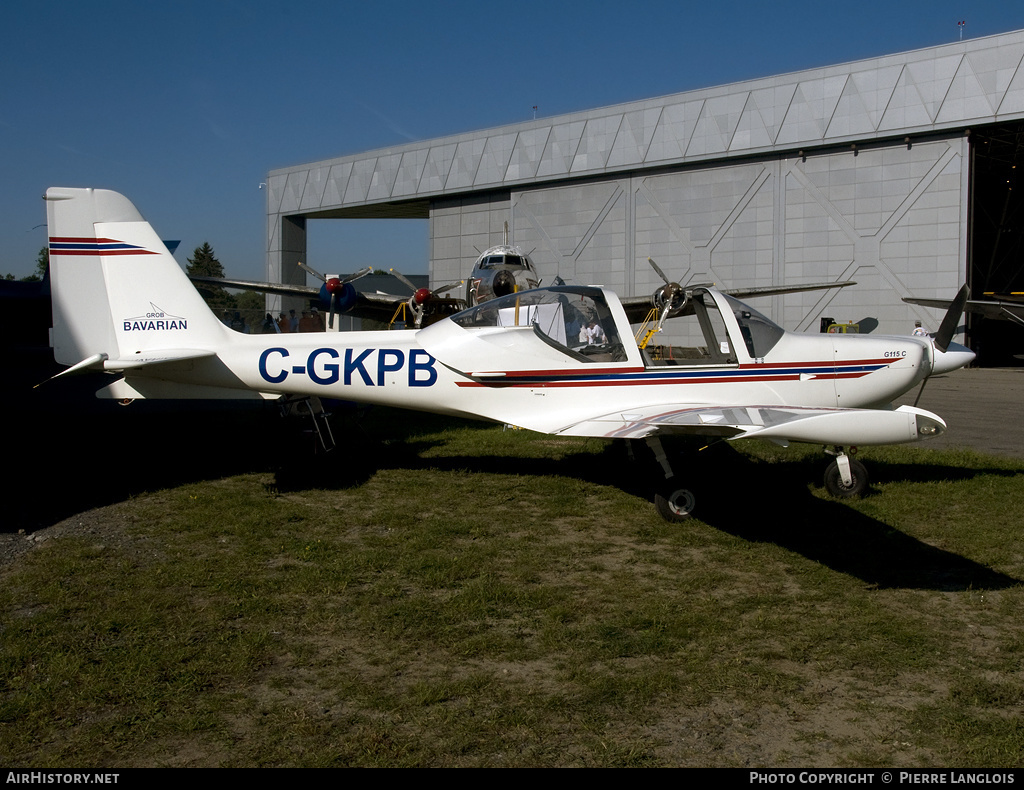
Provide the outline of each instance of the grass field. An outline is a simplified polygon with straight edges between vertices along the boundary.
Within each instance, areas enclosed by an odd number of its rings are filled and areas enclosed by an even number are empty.
[[[648,498],[657,477],[647,463],[630,463],[620,446],[377,412],[365,431],[346,440],[356,449],[311,469],[308,462],[254,464],[242,473],[114,498],[57,526],[48,540],[0,568],[0,752],[8,764],[34,767],[229,766],[1020,766],[1024,761],[1024,586],[1024,463],[963,453],[876,447],[860,454],[873,478],[869,497],[853,502],[831,501],[820,486],[826,458],[813,448],[783,450],[772,445],[716,446],[690,465],[701,493],[699,518],[681,526],[661,522]]]

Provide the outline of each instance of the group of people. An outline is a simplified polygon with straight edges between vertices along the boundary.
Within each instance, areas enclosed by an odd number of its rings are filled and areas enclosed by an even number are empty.
[[[305,332],[323,332],[325,327],[322,315],[316,308],[306,311],[302,311],[299,316],[293,308],[288,313],[280,312],[277,320],[268,312],[258,328],[258,333],[267,334],[275,334]],[[234,311],[233,316],[229,311],[225,311],[222,318],[223,323],[236,331],[248,334],[254,333],[253,329],[247,321],[242,318],[240,311]]]
[[[597,319],[596,310],[591,300],[589,304],[583,304],[582,299],[579,304],[571,303],[567,297],[563,295],[559,297],[565,322],[566,341],[571,346],[581,346],[604,345],[609,343],[608,337]]]
[[[609,343],[604,331],[594,318],[590,318],[586,323],[581,326],[579,334],[579,343],[589,345],[603,345]]]

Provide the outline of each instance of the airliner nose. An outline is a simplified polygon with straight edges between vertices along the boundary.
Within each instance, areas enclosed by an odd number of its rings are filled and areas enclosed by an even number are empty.
[[[951,342],[945,352],[935,348],[933,354],[932,375],[950,372],[968,365],[976,358],[975,353],[965,346]]]

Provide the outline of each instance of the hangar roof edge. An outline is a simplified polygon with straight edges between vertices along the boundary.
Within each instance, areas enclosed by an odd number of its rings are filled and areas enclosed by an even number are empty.
[[[268,213],[300,213],[505,188],[524,184],[829,144],[949,130],[968,125],[1024,117],[1024,29],[979,38],[688,91],[420,141],[271,170],[268,175]]]

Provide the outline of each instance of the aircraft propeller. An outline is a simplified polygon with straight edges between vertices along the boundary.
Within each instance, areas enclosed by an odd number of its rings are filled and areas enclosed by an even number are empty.
[[[666,284],[654,291],[653,298],[654,303],[662,312],[663,318],[682,310],[688,299],[688,295],[686,291],[679,283],[671,281],[664,272],[652,258],[648,256],[648,262],[654,270]]]
[[[367,267],[345,277],[331,276],[326,276],[301,261],[297,265],[324,283],[323,291],[330,296],[330,304],[328,322],[328,327],[333,328],[334,316],[339,309],[346,310],[355,300],[355,289],[350,283],[355,280],[372,273],[372,267]]]
[[[461,285],[463,281],[452,282],[434,289],[424,288],[419,288],[405,276],[394,268],[388,270],[398,279],[413,291],[413,295],[409,298],[408,305],[415,315],[418,324],[422,316],[424,305],[433,298]]]
[[[968,285],[964,284],[947,310],[940,325],[939,329],[934,336],[935,344],[942,352],[946,352],[955,333],[969,297]]]
[[[648,256],[648,262],[665,283],[655,291],[652,297],[653,304],[660,314],[658,321],[651,333],[659,332],[668,318],[682,315],[688,306],[693,290],[700,287],[713,287],[715,283],[695,284],[685,288],[677,282],[670,281],[664,272],[652,258]]]
[[[941,322],[938,331],[933,335],[934,347],[944,354],[948,350],[953,337],[957,329],[966,304],[969,297],[969,288],[965,283],[950,304]],[[928,376],[923,381],[913,405],[916,407],[921,398]]]

